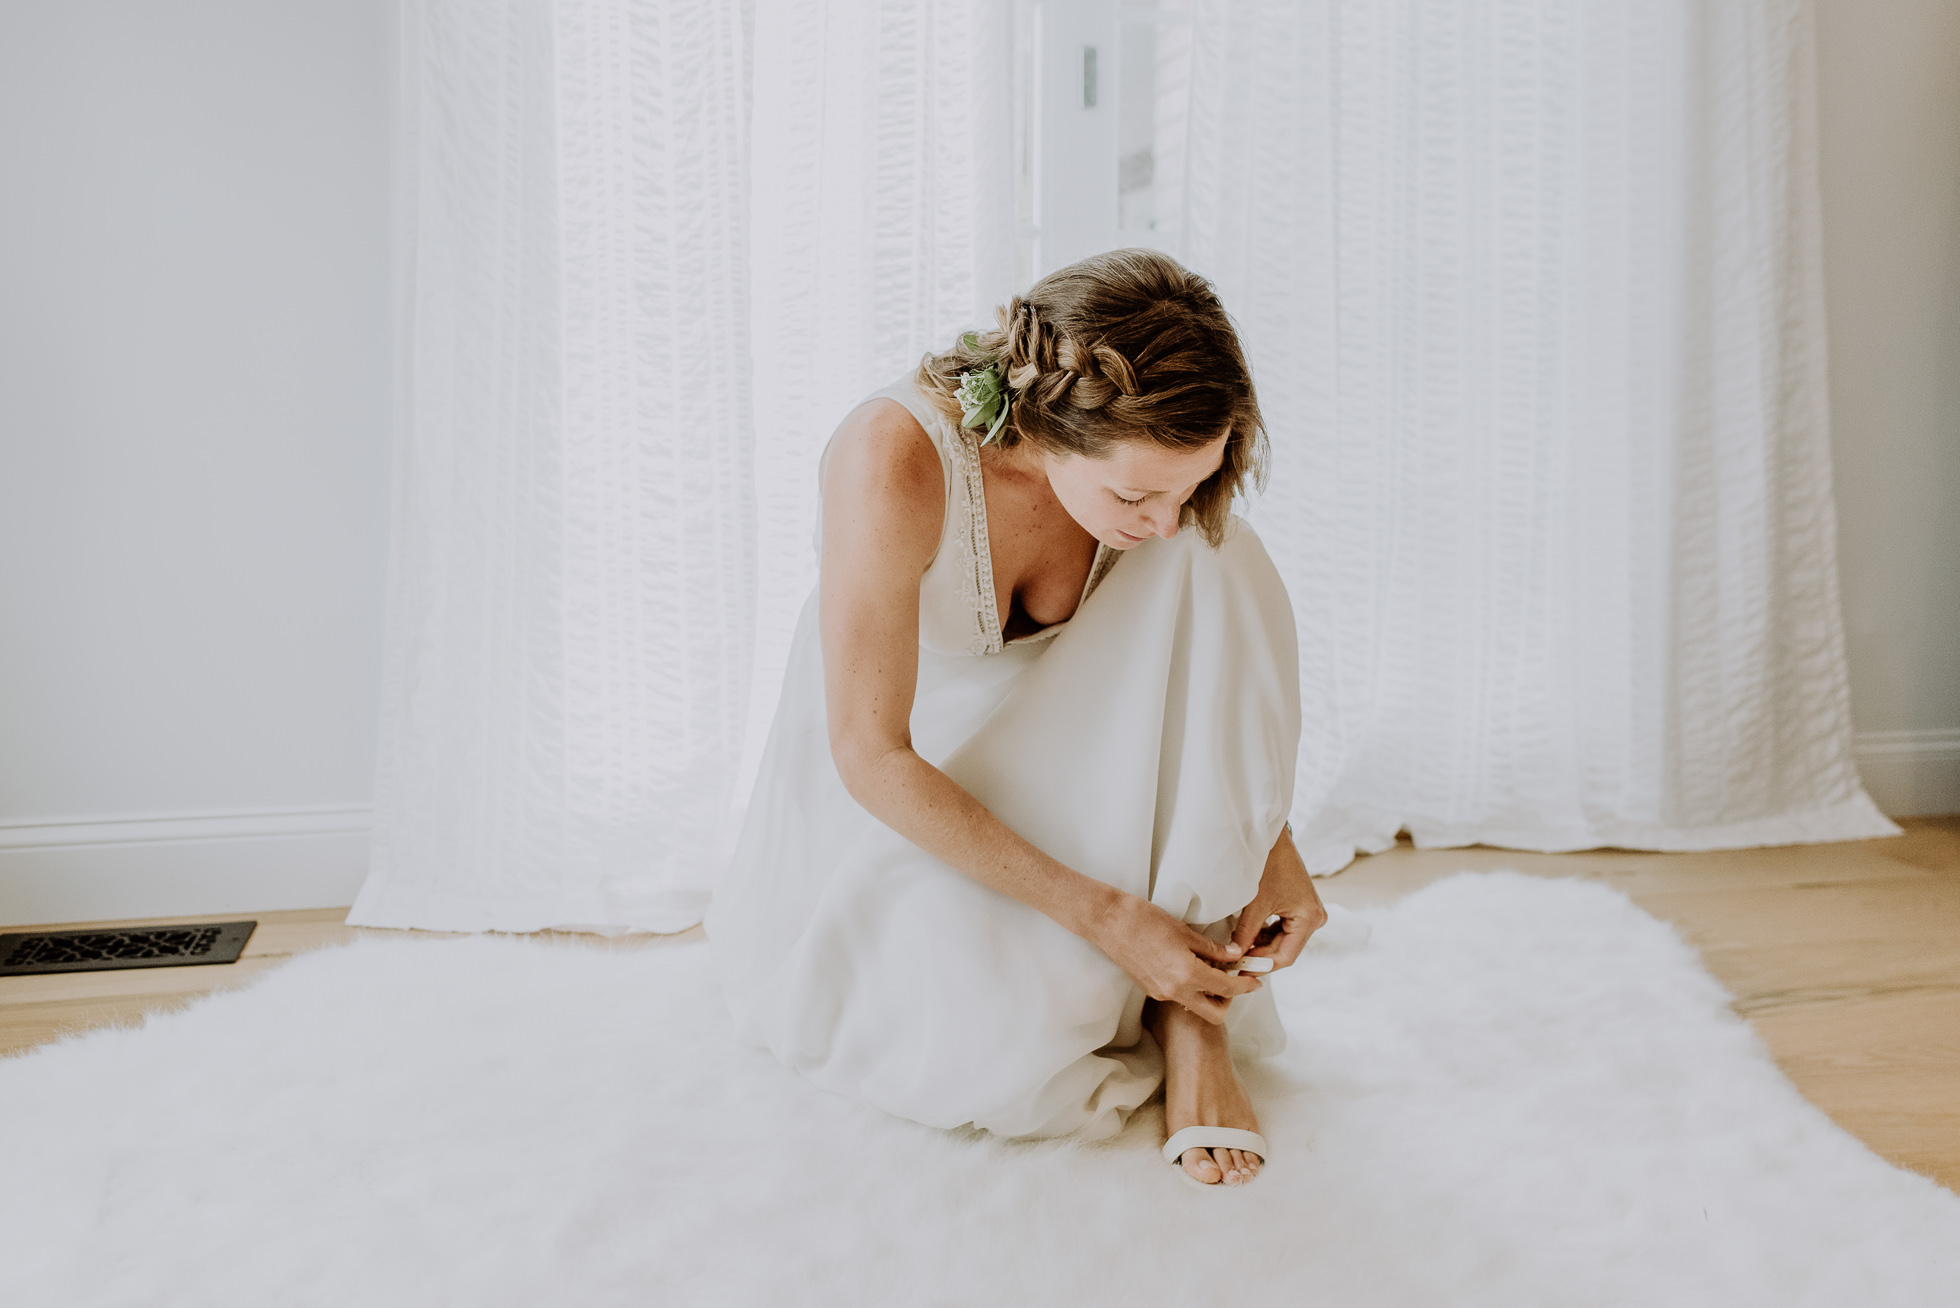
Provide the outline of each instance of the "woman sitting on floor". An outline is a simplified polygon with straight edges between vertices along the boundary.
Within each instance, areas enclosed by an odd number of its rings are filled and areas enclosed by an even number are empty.
[[[1056,271],[999,312],[999,330],[967,337],[848,414],[821,461],[820,584],[801,615],[782,696],[737,852],[717,891],[708,931],[743,955],[722,974],[741,1033],[819,1085],[922,1123],[1024,1136],[1105,1137],[1164,1084],[1170,1158],[1206,1185],[1250,1181],[1268,1153],[1231,1058],[1276,1052],[1285,1036],[1253,966],[1287,967],[1326,916],[1286,828],[1300,725],[1294,617],[1283,585],[1253,530],[1230,514],[1232,499],[1259,471],[1266,443],[1249,371],[1232,325],[1209,284],[1160,253],[1127,249]]]

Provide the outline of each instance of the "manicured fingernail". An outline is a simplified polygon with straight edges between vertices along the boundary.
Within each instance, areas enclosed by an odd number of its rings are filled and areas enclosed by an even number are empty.
[[[1236,955],[1243,952],[1242,947],[1234,943],[1227,945],[1227,951],[1232,954]]]

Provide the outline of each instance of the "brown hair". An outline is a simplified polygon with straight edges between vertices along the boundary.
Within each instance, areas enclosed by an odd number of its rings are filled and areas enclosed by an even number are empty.
[[[1106,457],[1118,440],[1150,439],[1170,448],[1200,448],[1230,430],[1223,463],[1186,502],[1184,518],[1216,546],[1222,540],[1234,494],[1263,480],[1268,445],[1250,374],[1236,331],[1210,283],[1164,254],[1143,248],[1102,253],[1052,273],[998,310],[998,329],[965,336],[948,351],[925,356],[914,378],[918,389],[957,425],[960,374],[997,363],[1011,397],[1009,416],[995,441],[1008,449],[1024,440],[1047,452]]]

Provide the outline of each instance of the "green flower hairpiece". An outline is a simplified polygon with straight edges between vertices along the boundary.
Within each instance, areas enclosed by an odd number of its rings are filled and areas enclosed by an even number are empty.
[[[1010,396],[1001,376],[997,362],[989,362],[986,368],[962,372],[956,397],[961,408],[963,429],[974,429],[986,425],[986,434],[979,443],[983,446],[993,442],[1004,425],[1009,408]],[[978,343],[972,334],[962,339],[969,349]]]

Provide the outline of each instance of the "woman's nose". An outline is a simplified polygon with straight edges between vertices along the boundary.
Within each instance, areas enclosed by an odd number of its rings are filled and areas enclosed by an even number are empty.
[[[1168,539],[1174,536],[1179,526],[1181,515],[1181,506],[1168,512],[1159,512],[1147,516],[1146,521],[1151,530],[1151,534]]]

